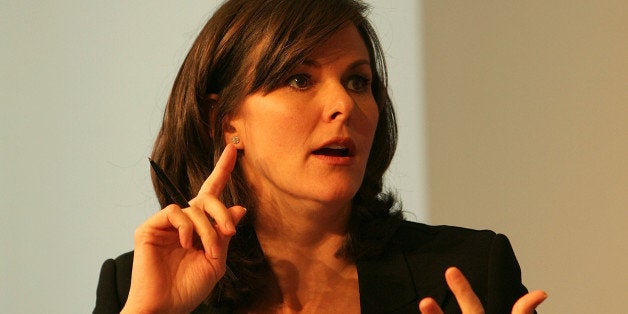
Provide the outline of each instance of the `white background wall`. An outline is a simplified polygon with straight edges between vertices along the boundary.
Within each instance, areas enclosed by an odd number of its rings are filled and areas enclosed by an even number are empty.
[[[174,1],[0,1],[0,212],[0,313],[89,313],[94,303],[97,278],[102,261],[132,249],[133,229],[158,209],[150,184],[147,158],[159,126],[163,108],[174,77],[191,43],[219,1],[186,1],[185,5]],[[398,190],[413,220],[423,220],[426,205],[423,147],[422,99],[419,3],[413,0],[395,1],[377,0],[371,15],[376,24],[388,55],[393,97],[398,106],[401,139],[397,158],[388,179]]]

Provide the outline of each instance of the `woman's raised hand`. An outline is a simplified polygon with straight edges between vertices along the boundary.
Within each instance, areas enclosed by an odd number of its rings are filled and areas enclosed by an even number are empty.
[[[229,241],[235,233],[235,227],[247,210],[240,206],[225,207],[219,198],[236,163],[237,150],[232,145],[228,145],[223,152],[214,170],[203,184],[197,196],[189,202],[190,207],[182,209],[176,205],[169,205],[151,217],[135,230],[135,248],[130,290],[128,300],[122,312],[145,312],[149,313],[158,312],[177,313],[190,312],[207,297],[226,270],[226,257]]]
[[[459,269],[452,267],[445,272],[446,282],[454,294],[463,314],[483,314],[484,310],[480,301],[473,291],[469,283]],[[514,305],[512,310],[512,314],[532,314],[537,306],[545,300],[547,296],[545,292],[539,290],[528,293],[520,298]],[[443,312],[433,298],[425,298],[419,302],[419,309],[422,314],[443,314]]]

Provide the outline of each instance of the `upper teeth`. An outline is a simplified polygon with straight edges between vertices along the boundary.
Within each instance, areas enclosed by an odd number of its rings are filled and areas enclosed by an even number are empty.
[[[324,148],[333,149],[345,149],[345,147],[338,145],[329,145],[331,146],[327,146]]]

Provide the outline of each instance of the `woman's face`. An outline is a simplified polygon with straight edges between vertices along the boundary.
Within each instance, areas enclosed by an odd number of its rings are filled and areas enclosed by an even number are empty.
[[[259,92],[247,96],[236,114],[230,121],[226,136],[228,143],[235,134],[241,139],[238,148],[244,152],[238,161],[245,174],[249,184],[257,196],[261,206],[270,205],[306,206],[310,205],[338,206],[347,208],[362,182],[379,115],[378,107],[371,91],[372,72],[368,51],[355,26],[351,25],[342,29],[313,51],[307,60],[288,75],[283,85],[266,94]]]

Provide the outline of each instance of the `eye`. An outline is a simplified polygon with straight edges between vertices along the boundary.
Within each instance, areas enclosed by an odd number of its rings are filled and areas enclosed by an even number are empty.
[[[360,75],[354,75],[350,77],[349,76],[348,82],[347,80],[346,87],[350,90],[351,90],[355,92],[365,92],[369,90],[370,88],[370,79]]]
[[[292,76],[288,78],[287,83],[288,86],[299,90],[303,90],[308,88],[311,84],[311,79],[310,75],[306,74],[298,74]]]

